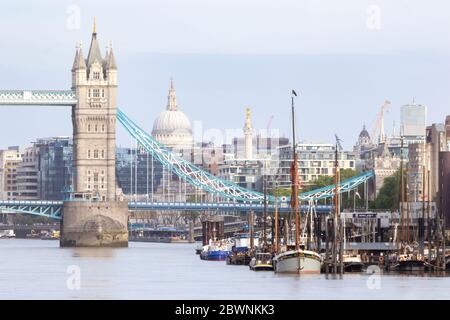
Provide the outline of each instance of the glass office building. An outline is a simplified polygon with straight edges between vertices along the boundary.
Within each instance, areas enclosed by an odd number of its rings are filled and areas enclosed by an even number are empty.
[[[117,183],[125,195],[130,195],[135,194],[142,195],[151,194],[156,191],[157,188],[161,182],[163,169],[161,164],[150,155],[144,152],[136,151],[136,149],[124,148],[116,148],[116,167]]]
[[[38,139],[34,144],[34,148],[37,152],[38,156],[38,164],[37,168],[38,182],[38,187],[39,199],[44,200],[63,200],[71,188],[72,182],[72,139],[67,137],[52,137],[54,138]]]
[[[411,104],[413,105],[406,105],[402,106],[401,111],[401,134],[405,137],[425,137],[427,107],[423,105]]]

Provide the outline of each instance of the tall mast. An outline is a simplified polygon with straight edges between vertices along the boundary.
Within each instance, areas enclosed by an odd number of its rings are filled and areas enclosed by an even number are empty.
[[[339,241],[339,254],[340,272],[342,275],[343,269],[343,251],[342,234],[343,230],[342,225],[340,221],[340,197],[339,186],[340,182],[339,159],[339,152],[342,148],[341,147],[340,140],[336,134],[335,135],[336,142],[335,147],[335,181],[334,204],[335,202],[334,221],[333,250],[333,259],[334,273],[337,273],[337,259],[338,239]]]
[[[297,96],[296,91],[292,90],[291,102],[292,112],[292,123],[293,145],[293,161],[291,167],[291,181],[292,185],[291,202],[291,207],[294,212],[295,216],[295,249],[299,250],[300,239],[299,238],[300,227],[299,206],[298,191],[299,187],[298,182],[298,158],[296,150],[295,120],[294,96]]]
[[[409,198],[410,200],[409,194],[408,183],[409,177],[409,173],[407,165],[405,170],[406,182],[406,220],[407,218],[406,225],[406,242],[409,243],[410,239],[410,234],[409,236],[410,230],[410,211]]]
[[[401,220],[401,240],[402,244],[404,241],[404,186],[403,165],[403,135],[401,138],[401,143],[400,156],[401,160],[400,165],[400,200]]]
[[[431,242],[431,233],[430,218],[431,214],[430,191],[430,171],[428,168],[427,173],[427,220],[427,228],[428,248],[428,260],[431,264],[431,252],[432,254],[431,247],[432,249]]]
[[[273,243],[274,253],[277,254],[279,253],[279,234],[278,207],[278,202],[277,185],[275,181],[275,193],[274,191],[275,201],[275,224],[274,237],[275,241]]]
[[[263,220],[263,230],[262,234],[263,242],[263,249],[265,253],[266,243],[266,231],[267,225],[266,227],[267,215],[267,189],[266,172],[264,172],[263,185],[264,197],[264,201]]]

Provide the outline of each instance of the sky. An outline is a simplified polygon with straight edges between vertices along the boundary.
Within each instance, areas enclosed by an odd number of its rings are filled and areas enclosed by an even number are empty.
[[[154,120],[166,105],[169,82],[173,76],[180,109],[189,117],[194,126],[196,140],[205,140],[227,130],[242,131],[246,107],[252,108],[253,126],[257,130],[268,128],[290,138],[290,93],[293,88],[299,94],[296,100],[297,139],[315,142],[333,142],[335,133],[341,138],[346,149],[351,149],[364,123],[371,133],[379,108],[387,98],[392,103],[385,117],[385,127],[388,134],[400,123],[400,106],[414,101],[428,106],[428,124],[442,122],[450,111],[450,1],[397,0],[393,1],[333,0],[220,0],[74,1],[15,1],[3,1],[0,13],[0,89],[68,89],[71,85],[71,69],[76,45],[81,41],[86,55],[90,41],[94,16],[96,17],[98,38],[104,53],[109,42],[113,45],[119,71],[118,106],[149,132]],[[63,107],[0,107],[0,148],[15,145],[25,146],[39,137],[72,135],[70,109]],[[122,129],[118,129],[118,145],[130,145],[130,139]]]

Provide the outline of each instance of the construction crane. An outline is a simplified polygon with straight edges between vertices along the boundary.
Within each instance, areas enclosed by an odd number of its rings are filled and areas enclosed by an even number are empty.
[[[384,104],[382,105],[378,114],[374,125],[371,132],[371,137],[372,143],[376,144],[375,137],[376,133],[379,129],[378,142],[378,143],[383,142],[385,141],[384,122],[384,114],[387,110],[389,106],[392,103],[388,100],[385,100]]]

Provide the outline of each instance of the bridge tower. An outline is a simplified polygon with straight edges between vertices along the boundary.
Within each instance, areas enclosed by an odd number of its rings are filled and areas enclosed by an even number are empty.
[[[73,169],[73,191],[68,201],[64,201],[61,242],[61,246],[128,246],[128,238],[127,222],[128,216],[128,205],[117,192],[116,183],[115,160],[116,110],[117,80],[117,68],[111,44],[103,58],[101,54],[94,20],[94,27],[88,55],[85,60],[81,44],[77,50],[72,69],[72,89],[75,93],[77,102],[72,108],[73,138]]]

